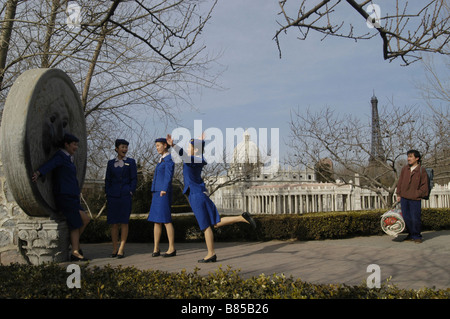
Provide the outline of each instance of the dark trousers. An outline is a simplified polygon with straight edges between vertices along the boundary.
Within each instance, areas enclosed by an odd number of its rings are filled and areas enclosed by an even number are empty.
[[[412,200],[401,198],[401,209],[404,221],[405,221],[407,231],[412,239],[418,239],[422,238],[421,231],[421,200]]]

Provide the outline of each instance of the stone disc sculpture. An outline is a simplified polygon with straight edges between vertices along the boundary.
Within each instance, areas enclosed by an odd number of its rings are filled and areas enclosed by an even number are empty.
[[[52,172],[35,183],[31,181],[32,173],[53,156],[60,146],[64,133],[70,133],[77,136],[80,140],[78,149],[74,156],[74,162],[77,168],[77,177],[81,187],[83,183],[86,169],[87,148],[85,119],[79,95],[72,81],[66,73],[58,69],[31,69],[20,75],[14,83],[8,94],[2,117],[2,137],[1,146],[2,158],[7,182],[16,202],[27,215],[38,217],[54,217],[60,215],[56,211],[52,189]]]

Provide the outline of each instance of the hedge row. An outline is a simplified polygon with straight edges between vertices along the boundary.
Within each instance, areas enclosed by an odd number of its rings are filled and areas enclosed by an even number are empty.
[[[313,213],[298,215],[260,215],[254,216],[258,228],[254,231],[248,224],[240,223],[223,227],[215,230],[215,241],[253,241],[286,240],[292,239],[303,240],[334,239],[361,236],[379,235],[383,234],[380,225],[381,216],[385,211],[377,210],[375,211],[361,211],[343,212]],[[175,230],[175,242],[203,241],[203,236],[193,215],[175,215],[173,217],[173,223]],[[422,209],[422,230],[435,230],[450,229],[450,209]],[[147,221],[145,217],[134,217],[130,219],[128,242],[153,242],[153,223]],[[82,242],[93,243],[110,241],[110,228],[104,217],[91,221],[81,239]]]
[[[81,266],[80,289],[68,288],[67,281],[69,275],[62,266],[54,264],[46,264],[38,266],[31,266],[14,264],[9,266],[0,266],[0,298],[15,298],[26,299],[51,298],[66,299],[71,298],[82,299],[130,299],[152,298],[163,299],[288,299],[294,298],[299,299],[408,299],[450,299],[450,289],[440,290],[426,288],[419,290],[403,290],[385,283],[379,288],[369,288],[365,285],[353,286],[337,284],[311,284],[292,277],[288,278],[282,275],[267,276],[263,274],[249,279],[242,279],[236,271],[220,269],[206,276],[199,275],[196,271],[189,273],[183,271],[179,273],[173,273],[149,270],[139,270],[133,267],[126,268],[106,266],[101,268],[95,267]]]
[[[184,271],[177,273],[149,270],[139,270],[133,267],[92,267],[88,265],[81,265],[81,289],[71,289],[67,287],[68,272],[59,264],[46,264],[37,266],[13,264],[8,266],[0,266],[0,298],[40,298],[113,299],[117,298],[198,299],[276,299],[334,299],[450,299],[450,288],[438,290],[429,288],[418,290],[410,290],[400,289],[387,283],[382,284],[381,288],[369,288],[365,285],[351,286],[340,284],[313,284],[282,275],[267,276],[263,274],[249,279],[242,279],[237,271],[220,269],[206,276],[201,276],[195,271],[191,273]],[[237,224],[225,227],[216,232],[216,240],[255,240],[290,239],[309,240],[381,234],[380,219],[383,211],[363,211],[359,212],[319,213],[300,215],[260,215],[254,217],[258,226],[256,231],[246,224]],[[187,215],[174,215],[174,222],[177,241],[196,241],[204,239],[194,217]],[[450,218],[449,209],[424,209],[422,217],[423,229],[428,230],[450,229]],[[129,241],[136,242],[151,242],[153,238],[153,225],[144,218],[131,218]],[[90,242],[102,242],[110,240],[109,226],[103,217],[91,222],[83,236],[84,240]]]

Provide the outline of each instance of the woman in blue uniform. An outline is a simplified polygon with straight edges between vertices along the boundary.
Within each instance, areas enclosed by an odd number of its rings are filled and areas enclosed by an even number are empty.
[[[166,139],[168,144],[173,147],[176,152],[180,155],[183,161],[183,166],[184,188],[183,193],[188,194],[190,204],[201,230],[204,232],[208,253],[203,259],[197,261],[201,263],[216,262],[217,259],[214,248],[214,237],[212,227],[216,228],[240,222],[251,224],[256,229],[256,224],[248,212],[244,212],[242,215],[222,218],[219,215],[216,206],[209,197],[208,193],[201,175],[203,167],[207,164],[203,157],[203,152],[205,144],[204,139],[191,139],[186,153],[180,146],[174,144],[170,133]]]
[[[162,257],[172,257],[176,255],[176,251],[174,245],[174,230],[171,215],[172,189],[172,180],[174,172],[174,166],[166,139],[164,138],[159,138],[155,140],[155,144],[157,151],[160,155],[160,158],[155,170],[151,188],[152,194],[152,199],[151,206],[148,218],[148,221],[154,222],[154,248],[152,256],[156,257],[160,255],[159,245],[162,231],[162,224],[164,224],[166,229],[169,245],[167,252]]]
[[[128,234],[128,224],[131,212],[132,202],[132,197],[136,189],[137,181],[137,168],[135,160],[126,156],[128,149],[129,142],[123,139],[117,139],[115,142],[115,151],[118,153],[116,158],[108,161],[105,179],[105,190],[108,204],[107,223],[111,225],[111,235],[113,247],[112,257],[124,258],[124,248]],[[121,235],[120,245],[118,245],[119,233],[119,224]]]
[[[73,156],[77,150],[79,141],[78,138],[70,134],[64,134],[63,145],[54,155],[51,159],[40,167],[37,171],[33,173],[32,180],[35,183],[40,176],[44,176],[53,170],[53,191],[56,207],[58,211],[62,212],[66,219],[70,233],[71,247],[71,261],[84,261],[88,259],[84,257],[80,248],[79,241],[80,237],[90,220],[89,216],[85,212],[80,204],[80,190],[77,178],[76,166],[73,162]]]

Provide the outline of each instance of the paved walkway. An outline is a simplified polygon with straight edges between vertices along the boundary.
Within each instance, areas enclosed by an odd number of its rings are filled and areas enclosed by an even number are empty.
[[[442,289],[450,287],[450,230],[423,233],[424,243],[400,242],[406,235],[401,235],[396,239],[386,235],[334,240],[308,241],[278,241],[260,242],[216,243],[217,263],[201,264],[196,261],[206,256],[206,247],[204,242],[196,243],[176,243],[177,256],[172,258],[152,257],[153,243],[144,244],[128,243],[125,250],[126,257],[122,259],[111,258],[112,245],[108,243],[96,244],[86,244],[82,247],[92,266],[103,266],[109,264],[113,266],[133,266],[139,269],[151,269],[171,272],[192,271],[197,267],[199,274],[207,274],[221,267],[225,270],[229,265],[234,270],[240,270],[241,277],[246,278],[261,275],[283,274],[312,283],[341,283],[351,285],[365,284],[371,272],[367,272],[367,267],[372,264],[376,264],[380,267],[382,284],[391,276],[390,283],[400,288],[417,289],[425,287]],[[167,248],[167,244],[162,243],[160,249],[164,252]]]

